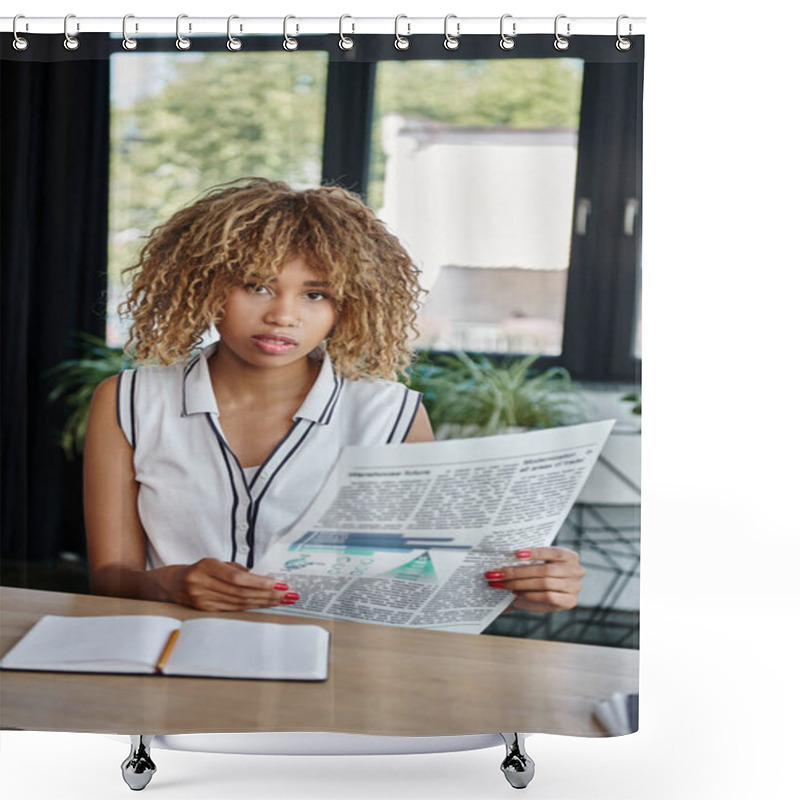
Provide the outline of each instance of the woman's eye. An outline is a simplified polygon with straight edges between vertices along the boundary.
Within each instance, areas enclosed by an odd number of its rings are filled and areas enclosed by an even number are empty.
[[[245,285],[245,289],[249,292],[255,294],[264,294],[269,292],[270,290],[268,286],[261,284],[250,283]]]
[[[315,301],[327,299],[330,296],[322,292],[312,291],[313,292],[308,292],[306,296],[310,299]]]

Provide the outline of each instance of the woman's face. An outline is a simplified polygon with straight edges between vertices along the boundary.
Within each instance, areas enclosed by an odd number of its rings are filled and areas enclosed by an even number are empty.
[[[245,363],[263,368],[282,367],[303,359],[326,338],[336,322],[336,304],[331,296],[323,273],[310,267],[301,255],[287,262],[275,278],[266,283],[245,285],[232,290],[223,309],[223,318],[216,326],[223,346]]]

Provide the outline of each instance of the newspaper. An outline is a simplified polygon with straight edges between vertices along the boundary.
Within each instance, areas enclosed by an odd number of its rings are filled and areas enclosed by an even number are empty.
[[[515,599],[512,592],[488,587],[484,572],[517,563],[516,550],[551,545],[589,474],[615,422],[602,422],[481,438],[395,445],[345,447],[315,501],[296,525],[273,544],[253,571],[287,581],[301,598],[294,606],[269,609],[272,613],[311,616],[478,634]]]

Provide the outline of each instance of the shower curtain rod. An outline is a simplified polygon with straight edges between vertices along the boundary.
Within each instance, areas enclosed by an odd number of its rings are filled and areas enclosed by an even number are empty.
[[[366,17],[345,15],[341,17],[310,17],[293,15],[278,17],[197,17],[183,14],[178,17],[138,17],[128,14],[125,25],[127,35],[175,35],[179,25],[181,35],[226,35],[231,30],[237,35],[257,34],[302,36],[312,34],[396,34],[412,37],[416,34],[444,34],[446,30],[450,35],[501,34],[501,29],[506,35],[553,34],[557,29],[560,36],[581,35],[636,35],[644,33],[645,17],[570,17],[566,14],[555,17],[517,17],[507,14],[502,17],[461,17],[449,14],[446,22],[444,17]],[[85,17],[70,14],[66,17],[29,17],[21,14],[14,17],[0,17],[0,32],[23,34],[48,34],[115,33],[123,35],[123,17]]]

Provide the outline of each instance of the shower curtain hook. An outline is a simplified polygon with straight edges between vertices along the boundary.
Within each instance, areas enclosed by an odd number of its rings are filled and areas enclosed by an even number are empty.
[[[231,33],[231,24],[234,19],[239,19],[238,15],[232,15],[228,17],[227,26],[227,34],[228,40],[226,44],[227,49],[232,52],[240,50],[242,47],[242,40],[238,38],[233,37]],[[240,24],[240,33],[243,27]]]
[[[284,33],[284,39],[283,46],[286,51],[293,51],[298,48],[299,44],[297,39],[289,36],[287,31],[289,20],[295,20],[295,37],[299,32],[299,24],[294,16],[288,14],[284,19],[283,31]]]
[[[408,38],[411,34],[411,29],[410,22],[406,21],[407,30],[405,38],[399,34],[399,21],[402,19],[408,20],[407,15],[398,15],[395,19],[395,40],[394,45],[396,49],[402,51],[407,50],[410,46],[410,42]]]
[[[135,39],[128,36],[127,31],[127,20],[136,18],[131,14],[127,14],[123,17],[122,28],[122,37],[123,35],[122,47],[128,51],[135,50],[138,46],[138,41]],[[135,28],[138,30],[138,23]]]
[[[621,28],[621,20],[630,18],[626,15],[621,15],[617,18],[616,27],[616,32],[617,40],[615,44],[616,47],[619,51],[624,52],[630,50],[632,44],[630,39],[623,37],[620,32]],[[628,26],[628,35],[632,35],[632,25],[629,21]]]
[[[509,14],[503,14],[500,20],[500,47],[505,50],[510,50],[514,48],[516,43],[514,38],[516,35],[516,22],[512,22],[512,33],[509,35],[505,33],[504,28],[506,19],[513,19],[513,15]]]
[[[554,30],[555,37],[554,48],[560,51],[564,51],[568,49],[570,45],[569,39],[562,36],[559,32],[559,21],[562,19],[567,19],[567,15],[560,14],[555,17]],[[567,37],[571,34],[571,23],[567,21],[566,32]]]
[[[191,46],[191,41],[187,38],[181,35],[180,29],[181,19],[188,18],[188,14],[179,14],[176,20],[176,47],[180,50],[188,50]],[[191,31],[191,22],[189,25],[189,31]]]
[[[353,39],[344,35],[343,30],[343,24],[345,19],[354,19],[349,14],[345,14],[340,17],[339,24],[339,47],[343,50],[351,50],[355,44]],[[355,23],[351,21],[351,33],[355,33]]]
[[[460,23],[458,20],[457,15],[453,14],[449,14],[445,16],[444,25],[444,33],[445,37],[444,42],[444,47],[449,50],[457,50],[460,44],[459,40],[460,32]],[[451,19],[456,19],[456,32],[455,37],[448,32],[448,24]]]
[[[19,35],[17,31],[17,23],[19,19],[25,19],[24,15],[19,14],[14,17],[12,26],[13,38],[13,46],[16,51],[25,51],[29,45],[29,43],[27,39]],[[26,32],[28,28],[28,26],[26,22]]]
[[[79,41],[76,36],[71,36],[68,31],[69,20],[76,18],[76,14],[66,14],[64,21],[64,41],[63,46],[70,51],[74,51],[78,49],[79,45]],[[79,23],[76,23],[76,33],[80,31]]]

